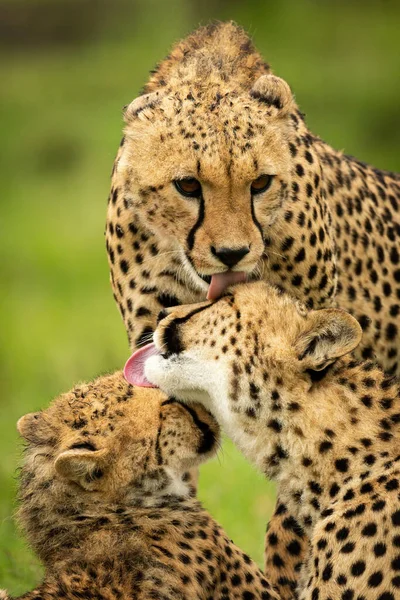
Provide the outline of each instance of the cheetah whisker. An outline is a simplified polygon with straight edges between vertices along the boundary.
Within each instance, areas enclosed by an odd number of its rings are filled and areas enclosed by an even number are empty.
[[[283,259],[283,261],[287,262],[287,257],[281,254],[271,250],[268,250],[265,254],[265,256],[269,256],[267,255],[269,254],[275,255]]]
[[[141,347],[150,343],[152,343],[153,339],[153,333],[148,333],[150,334],[146,334],[141,340],[139,347]]]

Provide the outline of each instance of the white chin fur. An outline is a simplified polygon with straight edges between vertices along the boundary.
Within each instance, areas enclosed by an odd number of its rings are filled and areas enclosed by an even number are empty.
[[[164,363],[168,361],[158,354],[147,359],[144,366],[144,373],[147,380],[151,383],[160,387],[163,379],[164,369]]]
[[[226,405],[227,397],[227,389],[222,364],[217,365],[213,362],[202,361],[189,351],[166,359],[161,356],[151,356],[145,363],[144,371],[147,379],[167,394],[185,402],[200,402],[210,411],[221,424],[228,418],[229,412]]]
[[[195,363],[185,356],[178,356],[176,355],[166,359],[159,355],[150,357],[146,362],[144,369],[145,375],[149,382],[157,386],[163,391],[169,395],[185,401],[204,401],[208,395],[201,382],[198,377],[199,373]]]

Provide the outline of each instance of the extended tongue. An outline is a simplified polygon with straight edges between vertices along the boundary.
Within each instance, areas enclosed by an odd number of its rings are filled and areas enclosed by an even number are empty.
[[[237,271],[228,271],[212,275],[207,295],[207,300],[215,300],[219,298],[230,285],[246,281],[246,273]]]
[[[139,387],[157,388],[157,386],[153,385],[146,379],[144,371],[144,366],[147,359],[152,356],[160,354],[153,342],[152,343],[145,346],[133,353],[126,363],[124,369],[124,378],[130,383]]]

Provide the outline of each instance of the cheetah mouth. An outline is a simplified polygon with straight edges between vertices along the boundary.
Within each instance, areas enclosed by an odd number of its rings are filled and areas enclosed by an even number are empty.
[[[236,271],[228,270],[226,271],[217,273],[210,275],[204,275],[195,270],[196,274],[204,283],[208,285],[206,300],[216,300],[221,297],[229,286],[252,280],[251,274],[244,271]]]
[[[248,274],[243,271],[228,271],[230,270],[224,272],[215,274],[210,277],[210,281],[208,290],[207,295],[207,300],[216,300],[223,295],[227,288],[238,283],[245,283],[248,279]]]
[[[216,300],[222,296],[228,287],[237,283],[241,283],[249,280],[249,274],[243,271],[235,271],[227,270],[227,271],[216,273],[212,275],[203,275],[197,272],[197,275],[209,286],[207,291],[206,300]]]
[[[153,384],[146,378],[144,370],[145,363],[149,357],[162,355],[156,347],[154,343],[150,343],[135,351],[128,360],[125,365],[123,373],[125,378],[129,383],[138,387],[156,388],[159,387]]]
[[[183,253],[184,261],[192,275],[198,280],[200,280],[209,286],[207,292],[206,300],[216,300],[221,297],[227,288],[232,285],[254,279],[253,272],[251,271],[239,271],[228,269],[224,271],[211,274],[203,274],[197,270],[191,258],[187,253]]]

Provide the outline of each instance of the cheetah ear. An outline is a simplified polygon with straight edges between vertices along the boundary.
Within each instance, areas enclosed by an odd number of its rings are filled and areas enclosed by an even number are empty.
[[[54,432],[42,412],[38,412],[34,413],[29,413],[20,418],[17,423],[17,428],[19,435],[31,443],[39,445],[49,443],[54,439]]]
[[[124,119],[127,124],[131,123],[135,118],[139,118],[142,120],[150,120],[151,110],[161,103],[163,95],[159,90],[151,93],[140,96],[132,101],[130,104],[125,106],[123,111]]]
[[[255,83],[250,93],[251,97],[268,106],[276,109],[278,116],[285,116],[290,110],[294,108],[294,100],[293,95],[289,86],[283,79],[270,74],[266,75],[262,75]]]
[[[55,462],[55,469],[58,475],[63,478],[78,484],[84,489],[88,491],[96,491],[102,487],[102,480],[106,470],[108,450],[104,449],[100,450],[90,450],[82,448],[72,448],[61,453],[57,458]]]
[[[308,326],[307,331],[302,333],[298,338],[296,342],[296,347],[298,354],[298,358],[304,368],[318,371],[323,369],[336,359],[350,352],[356,348],[361,340],[362,334],[362,330],[357,320],[345,311],[338,309],[325,309],[323,310],[313,311],[307,316]]]

